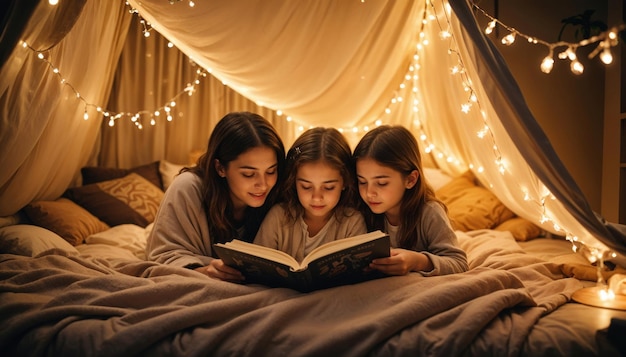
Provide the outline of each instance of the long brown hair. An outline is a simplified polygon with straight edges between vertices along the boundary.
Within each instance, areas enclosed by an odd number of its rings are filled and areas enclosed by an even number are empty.
[[[365,158],[373,159],[379,164],[390,168],[401,173],[404,178],[416,169],[419,174],[418,181],[412,188],[405,190],[400,207],[401,222],[398,235],[399,246],[403,248],[409,248],[415,245],[417,237],[417,226],[418,218],[425,203],[431,201],[439,202],[445,209],[445,205],[435,197],[433,189],[427,182],[423,175],[422,161],[417,141],[409,130],[401,126],[382,125],[366,133],[354,149],[353,157],[355,164],[357,160]],[[359,200],[359,207],[365,218],[369,230],[384,229],[384,214],[374,214],[363,200]]]
[[[333,211],[338,220],[345,216],[349,216],[353,212],[349,208],[356,208],[357,194],[355,172],[351,155],[351,149],[346,139],[337,129],[317,127],[307,130],[297,138],[287,153],[286,176],[283,186],[281,200],[285,206],[287,220],[294,220],[302,215],[304,210],[298,199],[296,184],[297,171],[301,165],[321,161],[338,170],[343,180],[344,188],[341,194],[339,201]]]
[[[284,171],[285,150],[282,141],[271,123],[258,114],[247,112],[233,112],[224,116],[217,124],[211,134],[206,152],[199,157],[196,166],[184,169],[192,172],[202,178],[202,192],[209,229],[210,236],[213,243],[230,241],[237,236],[230,190],[227,181],[219,176],[214,164],[217,158],[220,163],[226,167],[241,154],[253,148],[260,147],[267,147],[272,149],[276,154],[278,166],[277,170],[278,174],[276,185],[272,188],[263,206],[258,208],[248,207],[245,214],[244,236],[239,239],[251,242],[254,238],[262,220],[270,207],[275,203],[278,190]]]

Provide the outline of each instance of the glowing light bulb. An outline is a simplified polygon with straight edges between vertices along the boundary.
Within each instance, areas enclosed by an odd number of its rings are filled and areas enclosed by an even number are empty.
[[[570,65],[570,68],[573,74],[574,73],[575,75],[579,75],[583,73],[584,71],[584,66],[577,60],[573,60]]]
[[[511,32],[511,33],[501,39],[502,44],[509,46],[514,43],[515,39],[515,32]]]
[[[613,57],[609,48],[608,47],[604,49],[600,55],[600,58],[603,63],[609,65],[607,64],[611,64],[613,60]]]
[[[485,33],[487,34],[491,34],[493,31],[496,25],[496,20],[493,20],[489,22],[487,28],[485,29]]]
[[[553,56],[546,56],[543,60],[540,67],[542,72],[546,73],[546,74],[550,73],[553,67],[554,61],[555,60],[551,57]]]

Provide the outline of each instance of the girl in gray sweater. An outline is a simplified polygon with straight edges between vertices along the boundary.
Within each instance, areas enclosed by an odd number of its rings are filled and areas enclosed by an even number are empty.
[[[450,224],[445,205],[436,198],[432,188],[428,185],[423,175],[422,163],[417,141],[411,132],[402,126],[387,126],[378,127],[366,133],[355,148],[353,155],[355,162],[359,191],[361,198],[361,208],[369,230],[379,229],[390,234],[392,248],[390,257],[374,260],[370,267],[391,275],[402,275],[412,272],[418,272],[425,276],[440,275],[463,272],[469,270],[465,252],[459,247],[457,238]]]

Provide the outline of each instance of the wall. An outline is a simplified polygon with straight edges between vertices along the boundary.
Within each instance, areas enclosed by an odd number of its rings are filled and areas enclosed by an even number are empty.
[[[548,55],[548,47],[530,44],[523,37],[518,37],[512,46],[501,45],[500,39],[509,32],[500,27],[498,36],[490,35],[507,62],[512,73],[519,85],[530,109],[538,122],[550,140],[556,152],[586,197],[594,211],[599,212],[601,205],[604,103],[604,66],[597,57],[587,59],[588,53],[593,50],[594,46],[578,49],[577,56],[585,68],[584,73],[577,76],[570,71],[569,60],[559,60],[556,54],[565,48],[559,48],[555,53],[554,68],[550,74],[541,73],[540,65],[543,58]],[[607,23],[607,2],[602,0],[486,0],[477,2],[478,6],[507,25],[527,35],[536,37],[549,42],[557,42],[562,25],[561,20],[581,13],[587,9],[595,9],[592,19],[597,19]],[[574,28],[569,26],[561,39],[570,42],[577,42],[574,37]],[[488,22],[484,15],[476,13],[481,25]],[[495,11],[497,1],[498,15]]]

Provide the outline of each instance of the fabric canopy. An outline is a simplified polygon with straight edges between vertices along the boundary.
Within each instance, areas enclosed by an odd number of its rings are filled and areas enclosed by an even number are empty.
[[[591,208],[528,109],[521,92],[498,51],[478,28],[469,1],[401,0],[336,1],[236,0],[225,2],[198,2],[192,7],[185,1],[144,0],[104,4],[94,0],[86,0],[71,30],[48,49],[32,45],[35,50],[44,52],[74,87],[69,89],[36,55],[18,44],[2,67],[0,81],[2,124],[0,143],[4,149],[0,164],[9,170],[0,173],[0,215],[11,215],[32,200],[56,198],[78,179],[79,168],[90,163],[123,168],[162,159],[185,163],[191,150],[203,150],[212,125],[229,110],[256,110],[273,122],[288,146],[302,130],[312,126],[330,126],[340,128],[353,145],[367,130],[381,123],[405,125],[418,137],[429,164],[455,175],[469,169],[513,211],[549,231],[582,243],[588,250],[626,252],[626,228],[604,221]],[[22,37],[29,44],[49,34],[39,25],[61,11],[41,2],[31,17]],[[176,108],[163,103],[176,96]],[[112,111],[98,112],[92,102]],[[185,84],[182,97],[177,96],[181,82]],[[142,28],[152,35],[147,39]]]

